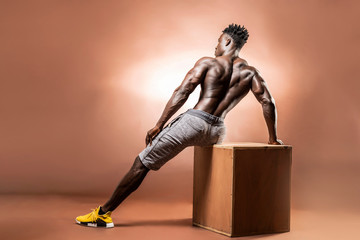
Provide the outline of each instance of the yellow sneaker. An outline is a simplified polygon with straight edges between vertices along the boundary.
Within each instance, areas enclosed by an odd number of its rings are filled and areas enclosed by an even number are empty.
[[[100,206],[99,206],[90,213],[82,216],[78,216],[76,219],[76,223],[87,226],[92,227],[104,227],[109,228],[114,227],[114,223],[112,221],[111,215],[111,211],[109,211],[106,213],[102,215],[99,215]]]

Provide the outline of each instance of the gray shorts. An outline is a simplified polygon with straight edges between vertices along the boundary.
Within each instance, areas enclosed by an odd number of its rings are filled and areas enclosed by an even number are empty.
[[[190,109],[184,113],[181,114],[173,120],[153,139],[152,144],[147,146],[139,155],[139,158],[146,167],[152,170],[158,170],[168,161],[174,157],[185,148],[189,146],[203,146],[212,145],[217,143],[221,143],[225,135],[226,130],[223,119],[200,110]]]

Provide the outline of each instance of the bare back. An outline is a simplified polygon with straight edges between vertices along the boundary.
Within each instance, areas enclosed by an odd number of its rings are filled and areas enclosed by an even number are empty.
[[[225,118],[226,114],[238,104],[247,94],[251,89],[258,100],[261,101],[263,97],[263,95],[270,96],[269,92],[268,92],[264,81],[259,75],[257,71],[254,67],[249,66],[245,60],[237,57],[233,64],[233,71],[230,83],[229,88],[226,95],[220,103],[214,115],[219,116]]]
[[[232,62],[229,58],[219,56],[215,58],[206,58],[205,62],[207,65],[207,70],[201,82],[201,90],[199,100],[193,109],[201,110],[213,114],[217,111],[219,105],[226,95],[229,89],[232,71],[233,67]]]
[[[251,90],[254,94],[256,98],[261,104],[263,109],[263,113],[269,130],[269,143],[274,144],[279,144],[276,134],[276,111],[274,99],[271,96],[265,82],[255,68],[248,65],[246,61],[237,57],[240,49],[240,47],[234,43],[234,39],[228,34],[224,32],[218,40],[218,44],[215,50],[215,58],[205,57],[198,60],[194,66],[187,74],[182,82],[174,91],[171,97],[167,103],[155,127],[148,131],[146,139],[147,145],[159,133],[169,119],[178,111],[198,85],[202,86],[199,99],[194,109],[203,111],[216,116],[224,118],[229,111]]]

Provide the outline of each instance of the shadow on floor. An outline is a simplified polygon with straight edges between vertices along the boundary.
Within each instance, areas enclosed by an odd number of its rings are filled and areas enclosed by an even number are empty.
[[[129,222],[125,223],[121,223],[115,224],[115,227],[123,227],[142,226],[192,226],[192,218],[185,218],[183,219],[172,219],[152,220],[146,220]]]

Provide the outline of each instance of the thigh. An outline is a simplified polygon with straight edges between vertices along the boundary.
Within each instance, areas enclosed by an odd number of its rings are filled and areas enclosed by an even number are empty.
[[[198,124],[192,124],[191,120],[192,116],[189,117],[188,114],[185,114],[173,121],[156,136],[151,145],[148,145],[139,155],[140,159],[144,165],[148,168],[153,170],[157,170],[167,162],[188,146],[194,145],[198,142],[204,137],[202,133],[205,129]]]

